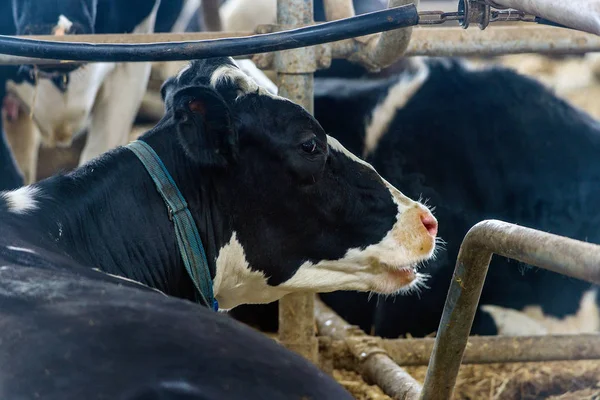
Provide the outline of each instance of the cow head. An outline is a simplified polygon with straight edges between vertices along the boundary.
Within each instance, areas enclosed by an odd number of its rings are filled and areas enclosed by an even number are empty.
[[[437,222],[425,206],[406,197],[382,178],[370,165],[350,153],[335,139],[327,136],[317,121],[301,107],[260,87],[237,67],[229,57],[193,62],[163,85],[162,92],[166,107],[166,115],[158,126],[143,137],[159,154],[173,151],[173,143],[169,136],[175,135],[190,168],[185,173],[187,181],[182,181],[181,172],[175,171],[187,199],[200,197],[185,191],[194,186],[198,189],[210,181],[211,198],[217,199],[218,219],[224,228],[214,230],[221,235],[215,262],[214,290],[222,308],[231,308],[242,303],[267,303],[295,291],[316,291],[355,290],[391,294],[413,287],[423,280],[417,270],[418,263],[432,256],[436,244]],[[206,221],[207,215],[195,215],[198,221]],[[177,169],[182,161],[168,167]]]

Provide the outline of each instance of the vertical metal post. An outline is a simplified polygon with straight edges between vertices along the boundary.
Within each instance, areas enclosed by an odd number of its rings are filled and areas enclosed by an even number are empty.
[[[314,316],[314,294],[293,294],[284,297],[279,302],[279,339],[282,344],[291,350],[300,354],[318,365],[318,342],[316,338],[316,332]],[[277,52],[273,63],[278,74],[279,94],[299,104],[313,114],[313,74],[316,70],[316,55],[314,47]],[[277,0],[277,19],[280,26],[288,28],[306,25],[313,23],[313,0]]]

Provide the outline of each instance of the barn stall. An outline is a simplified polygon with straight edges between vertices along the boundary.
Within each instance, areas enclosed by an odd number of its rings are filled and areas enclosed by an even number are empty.
[[[383,339],[369,336],[346,322],[311,294],[288,296],[279,303],[280,327],[276,340],[321,366],[357,397],[363,399],[450,398],[453,391],[455,398],[562,398],[596,398],[600,392],[600,338],[597,334],[517,337],[467,337],[492,253],[504,256],[579,279],[600,283],[600,247],[501,222],[484,221],[472,228],[463,243],[436,338]],[[510,64],[511,58],[488,59],[508,54],[539,53],[555,55],[578,55],[600,50],[600,37],[582,31],[598,33],[589,22],[577,27],[577,18],[560,19],[561,13],[553,9],[537,18],[527,12],[538,8],[518,11],[498,9],[505,2],[460,1],[457,11],[454,2],[423,2],[419,18],[411,22],[406,13],[392,22],[405,27],[377,34],[381,29],[372,27],[369,35],[289,50],[271,52],[239,47],[229,54],[241,57],[250,56],[261,69],[276,72],[279,93],[302,105],[312,113],[313,72],[330,65],[332,59],[345,58],[361,64],[374,71],[389,66],[401,56],[456,56],[477,57],[484,63],[497,62]],[[123,36],[113,35],[39,37],[44,40],[101,43],[152,43],[254,36],[254,31]],[[261,25],[255,31],[260,35],[312,24],[312,0],[278,0],[277,25]],[[40,159],[38,177],[43,178],[63,167],[76,165],[83,138],[69,150],[43,150]],[[0,58],[3,63],[48,63],[53,61],[34,59],[46,45],[37,43],[38,49],[6,51],[7,55]],[[330,1],[325,4],[329,20],[353,17],[353,8],[349,1]],[[151,82],[149,94],[145,114],[160,113],[160,104],[156,104],[156,83]],[[389,7],[407,11],[409,1],[390,0]],[[163,72],[164,64],[157,64],[156,73],[159,81],[172,72]],[[552,20],[580,30],[547,26]],[[595,73],[582,86],[587,87],[595,83]],[[559,85],[548,72],[547,85]],[[528,70],[533,77],[540,74],[540,67]],[[567,99],[574,91],[561,87]],[[99,61],[82,55],[82,60]],[[574,62],[581,65],[581,58],[576,56]],[[417,23],[426,27],[410,28]],[[192,51],[186,57],[198,57]],[[13,57],[25,55],[30,59]]]

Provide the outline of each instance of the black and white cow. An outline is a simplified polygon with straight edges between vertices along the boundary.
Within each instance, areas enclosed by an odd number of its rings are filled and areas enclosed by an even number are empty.
[[[438,222],[424,205],[409,199],[388,183],[368,164],[348,152],[337,140],[327,136],[315,119],[300,106],[266,91],[237,68],[231,59],[220,58],[193,62],[163,86],[167,114],[156,127],[140,138],[156,151],[184,196],[198,228],[208,256],[215,297],[223,310],[245,303],[268,303],[294,291],[360,290],[388,294],[417,287],[424,279],[416,270],[418,264],[434,253]],[[172,296],[194,300],[196,292],[177,249],[175,233],[166,208],[149,175],[131,150],[119,147],[67,174],[59,175],[0,195],[0,263],[11,268],[55,269],[94,268],[139,282]]]
[[[498,219],[581,240],[599,243],[600,165],[596,160],[600,150],[600,123],[555,96],[538,82],[503,68],[474,69],[459,60],[439,59],[413,59],[403,74],[376,80],[339,79],[316,79],[315,84],[315,116],[327,133],[339,139],[350,151],[363,155],[384,177],[411,197],[429,199],[436,207],[436,216],[441,224],[440,237],[446,241],[446,251],[442,251],[423,270],[431,276],[420,295],[379,298],[359,293],[342,292],[320,295],[323,299],[346,319],[377,335],[391,338],[407,333],[422,337],[437,330],[460,244],[470,227],[485,219]],[[528,316],[542,314],[560,319],[575,315],[581,305],[592,309],[582,330],[600,330],[598,314],[590,284],[494,256],[491,264],[472,333],[477,334],[507,333],[506,317],[514,318],[516,314],[504,313],[499,307],[520,311],[529,306]],[[275,305],[260,311],[247,306],[233,312],[237,318],[259,325],[265,329],[275,329],[277,320]]]
[[[434,60],[424,62],[400,77],[374,82],[321,82],[315,101],[316,116],[326,130],[351,148],[356,147],[360,138],[364,156],[393,184],[401,187],[411,196],[427,198],[436,206],[436,214],[442,225],[440,235],[447,243],[447,250],[425,268],[433,277],[427,282],[430,288],[420,296],[399,297],[372,301],[371,320],[356,321],[364,327],[374,325],[376,334],[394,338],[401,334],[426,335],[436,330],[460,244],[468,229],[480,220],[494,218],[585,241],[600,243],[598,204],[600,200],[600,165],[594,161],[600,149],[600,124],[584,113],[572,107],[535,81],[503,68],[472,69],[457,60]],[[493,305],[520,310],[529,305],[539,305],[544,314],[560,318],[577,313],[583,295],[592,285],[543,270],[525,268],[522,264],[496,256],[492,262],[480,304]],[[498,329],[486,313],[479,311],[472,333],[493,335]],[[345,308],[348,301],[345,294],[336,294],[325,298],[351,319],[352,312]],[[337,109],[346,118],[333,120]],[[429,152],[416,151],[427,142]],[[359,125],[359,114],[367,121]]]
[[[8,247],[0,250],[0,350],[0,399],[121,399],[125,400],[160,399],[212,400],[229,399],[353,399],[351,395],[325,374],[300,356],[287,350],[270,339],[230,318],[183,300],[165,296],[140,285],[103,274],[79,264],[67,255],[30,250],[26,248]]]
[[[150,71],[150,63],[92,63],[80,66],[73,71],[74,67],[41,69],[37,72],[30,66],[24,66],[18,76],[6,82],[8,91],[15,94],[21,104],[21,112],[31,114],[34,123],[30,132],[8,132],[10,140],[10,135],[26,135],[39,136],[47,146],[70,146],[74,136],[87,129],[89,133],[80,160],[81,164],[112,148],[127,143],[130,130],[146,89]],[[114,33],[148,33],[153,32],[159,0],[60,0],[56,1],[12,0],[2,6],[2,12],[14,16],[15,35]],[[30,182],[35,180],[35,168],[25,174]]]

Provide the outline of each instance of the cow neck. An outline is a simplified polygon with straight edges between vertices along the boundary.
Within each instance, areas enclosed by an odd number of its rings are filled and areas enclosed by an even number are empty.
[[[40,190],[39,211],[31,214],[35,227],[42,223],[42,229],[50,234],[50,238],[62,251],[86,266],[97,268],[105,272],[134,280],[173,296],[198,301],[198,293],[192,280],[187,272],[177,244],[175,228],[163,200],[150,176],[138,158],[127,148],[118,148],[66,175],[53,177],[36,185]],[[186,199],[205,251],[211,279],[215,276],[218,250],[225,244],[227,222],[222,216],[217,205],[218,190],[211,179],[198,180],[197,171],[187,165],[184,157],[174,158],[177,151],[173,150],[162,161],[170,160],[170,164],[165,163]]]
[[[203,243],[187,203],[167,169],[162,161],[150,145],[141,140],[136,140],[127,146],[139,159],[154,182],[157,190],[163,199],[169,215],[169,220],[173,222],[177,241],[177,245],[186,270],[193,282],[197,293],[205,305],[218,312],[218,304],[214,297],[213,290],[213,283]]]

